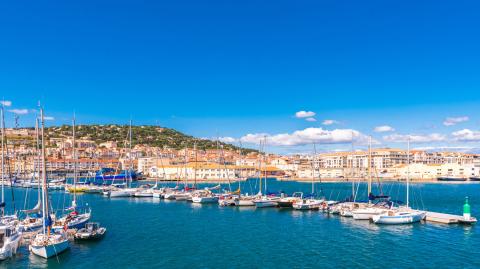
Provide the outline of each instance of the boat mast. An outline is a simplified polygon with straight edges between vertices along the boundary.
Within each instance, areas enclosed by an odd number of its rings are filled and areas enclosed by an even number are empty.
[[[216,144],[217,152],[217,156],[218,156],[217,160],[217,164],[219,176],[218,180],[221,181],[221,174],[222,176],[221,172],[222,168],[221,170],[221,155],[219,141],[218,131],[217,134]]]
[[[314,182],[316,167],[317,167],[316,164],[317,161],[316,156],[317,155],[316,152],[316,146],[314,142],[313,147],[314,147],[313,164],[313,172],[312,179],[311,194],[313,195],[315,193]],[[318,171],[319,173],[320,175],[320,171]]]
[[[198,163],[197,148],[197,144],[198,143],[194,142],[194,150],[195,158],[194,175],[194,187],[196,190],[197,186],[197,167]]]
[[[264,141],[260,140],[259,147],[258,157],[259,163],[259,170],[258,174],[259,178],[259,195],[262,196],[262,155],[261,157],[263,147],[262,146],[263,142]]]
[[[130,120],[129,125],[129,167],[127,173],[128,173],[129,185],[128,187],[131,188],[132,180],[132,155],[132,120]]]
[[[74,168],[74,177],[73,181],[74,187],[72,206],[75,210],[76,204],[76,195],[77,189],[76,191],[77,173],[77,164],[76,145],[76,135],[75,131],[76,127],[75,118],[75,114],[74,114],[72,122],[72,126],[73,130],[72,134],[73,136],[72,149]]]
[[[44,113],[43,108],[40,108],[41,126],[41,137],[42,149],[41,153],[42,157],[42,195],[43,193],[42,200],[42,205],[43,227],[43,231],[45,235],[47,232],[47,227],[48,225],[48,233],[50,233],[50,223],[47,224],[47,218],[49,218],[48,199],[48,189],[47,185],[46,166],[46,152],[45,148],[44,127]]]
[[[184,189],[188,189],[188,180],[187,165],[188,161],[187,156],[188,149],[188,145],[186,144],[184,151],[184,171],[185,181],[185,185]]]
[[[37,164],[38,165],[34,166],[34,178],[37,178],[38,190],[38,204],[41,200],[41,182],[40,171],[38,168],[41,160],[40,143],[40,138],[39,140],[40,133],[39,128],[39,124],[38,113],[36,116],[36,156]]]
[[[0,109],[1,115],[1,133],[2,131],[1,140],[1,170],[2,168],[1,175],[1,181],[2,179],[1,188],[1,202],[3,205],[4,201],[4,186],[5,176],[4,178],[5,172],[5,165],[4,161],[5,155],[4,143],[5,137],[4,115],[4,102],[2,102],[1,111]],[[3,216],[4,209],[2,209],[2,214]]]
[[[352,199],[356,200],[355,199],[355,191],[354,170],[354,134],[352,130],[351,135],[351,152],[352,150],[351,158],[352,156],[350,167],[351,176],[352,184]]]
[[[241,141],[239,141],[240,149],[239,148],[240,162],[240,166],[241,164],[240,171],[240,177],[238,181],[238,185],[239,199],[241,198],[241,180],[243,177],[243,160],[242,149],[242,145]]]
[[[369,145],[368,162],[368,190],[367,197],[369,198],[371,193],[372,191],[372,177],[371,173],[372,157],[372,138],[373,137],[369,136]],[[369,203],[371,203],[370,199],[369,199]]]
[[[265,168],[264,172],[265,180],[265,195],[267,195],[267,181],[268,183],[267,176],[267,155],[266,150],[267,140],[267,136],[264,136],[264,144],[263,148],[264,154],[264,164]]]
[[[410,174],[410,137],[408,137],[407,142],[407,179],[406,186],[407,190],[406,195],[406,203],[408,209],[409,207],[409,192]]]

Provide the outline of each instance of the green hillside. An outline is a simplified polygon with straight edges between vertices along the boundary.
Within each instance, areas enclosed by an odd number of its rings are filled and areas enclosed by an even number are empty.
[[[216,141],[196,138],[182,133],[173,129],[154,126],[132,126],[132,146],[140,144],[158,147],[165,147],[177,149],[181,149],[187,147],[192,148],[196,142],[198,149],[214,149],[218,146]],[[76,130],[77,138],[92,140],[98,144],[109,141],[115,141],[121,146],[128,138],[129,125],[79,125]],[[59,127],[50,127],[46,129],[46,136],[50,138],[54,138],[71,137],[72,133],[72,126],[64,125]],[[225,149],[232,150],[237,150],[240,148],[230,144],[220,143]],[[252,152],[252,149],[243,149],[244,152]]]

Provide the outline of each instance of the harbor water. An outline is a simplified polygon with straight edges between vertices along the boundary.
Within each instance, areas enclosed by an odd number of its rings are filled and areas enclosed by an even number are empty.
[[[0,263],[0,267],[11,268],[195,268],[422,268],[480,268],[480,228],[476,226],[446,225],[432,223],[395,226],[380,226],[369,222],[328,215],[321,212],[303,212],[272,208],[260,209],[250,208],[220,207],[216,205],[201,205],[184,202],[167,201],[150,198],[125,198],[109,199],[100,195],[84,194],[79,197],[79,203],[89,205],[93,211],[92,221],[99,222],[108,229],[106,237],[102,241],[86,243],[72,243],[69,251],[48,261],[30,254],[27,247],[22,247],[15,258]],[[412,207],[439,212],[461,215],[465,197],[469,195],[473,216],[480,216],[480,184],[413,184],[411,188]],[[340,200],[352,193],[351,183],[325,183],[316,185],[316,193],[332,200]],[[269,191],[283,191],[290,193],[296,191],[311,192],[311,184],[268,180]],[[404,200],[405,186],[400,183],[383,183],[382,192],[397,200]],[[15,189],[16,207],[23,210],[25,201],[32,207],[36,202],[36,190],[30,190],[29,198],[25,199],[26,189]],[[64,208],[70,200],[70,195],[62,192],[53,192],[51,198],[53,207]],[[241,184],[243,192],[258,192],[257,180],[250,180]],[[358,191],[358,199],[366,199],[366,185],[361,185]],[[9,201],[12,191],[6,188],[7,209],[12,207]],[[373,190],[380,192],[378,185]]]

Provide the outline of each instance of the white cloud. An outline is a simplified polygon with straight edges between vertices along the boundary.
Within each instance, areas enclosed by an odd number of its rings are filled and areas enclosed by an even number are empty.
[[[29,110],[27,109],[10,109],[12,110],[8,110],[8,111],[18,115],[25,115],[29,113]]]
[[[464,116],[462,117],[449,117],[444,120],[443,124],[446,126],[453,126],[459,123],[465,122],[469,120],[469,118],[468,116]]]
[[[52,121],[56,119],[55,118],[51,116],[44,116],[44,120],[48,121]]]
[[[464,129],[452,133],[452,137],[453,136],[455,140],[460,141],[467,142],[471,142],[480,141],[480,131],[475,131],[468,129]]]
[[[225,143],[233,143],[237,141],[235,138],[231,137],[219,137],[218,140]]]
[[[311,117],[310,118],[306,118],[306,121],[312,122],[316,122],[317,120],[315,118]]]
[[[0,101],[0,105],[2,105],[6,107],[10,107],[12,104],[12,102],[10,101],[5,101],[7,100],[4,101]]]
[[[271,135],[263,133],[255,134],[248,134],[241,138],[242,142],[257,144],[266,137],[268,145],[277,146],[297,146],[311,144],[315,143],[320,144],[339,144],[352,142],[352,138],[357,143],[365,143],[368,141],[368,137],[356,130],[348,129],[325,130],[322,128],[308,128],[303,130],[299,130],[292,133],[286,133]]]
[[[248,134],[240,138],[240,141],[243,142],[253,144],[258,144],[262,141],[263,141],[265,137],[269,137],[269,135],[265,133],[258,133],[256,134]]]
[[[296,112],[295,116],[298,118],[311,118],[317,115],[315,114],[317,113],[310,111],[298,111],[300,112]]]
[[[327,125],[327,126],[329,125],[338,124],[339,122],[335,120],[327,119],[328,120],[324,120],[322,123],[323,125]]]
[[[423,135],[405,135],[395,134],[384,136],[383,139],[388,142],[407,142],[410,137],[410,142],[417,143],[424,143],[446,141],[446,136],[441,134],[435,133],[431,133],[433,134]]]
[[[374,131],[377,132],[392,132],[396,130],[392,127],[387,125],[382,125],[384,126],[378,126],[374,128]]]

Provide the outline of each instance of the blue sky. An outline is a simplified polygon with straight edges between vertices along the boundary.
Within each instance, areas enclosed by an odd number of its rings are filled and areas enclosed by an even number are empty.
[[[480,118],[477,111],[480,107],[480,30],[479,3],[471,1],[181,1],[71,1],[1,2],[0,7],[0,96],[13,103],[7,110],[27,109],[29,113],[20,115],[20,126],[32,125],[34,117],[32,111],[40,99],[49,115],[55,119],[48,124],[61,124],[69,122],[74,110],[81,123],[126,123],[131,118],[138,124],[160,124],[200,137],[227,137],[239,139],[249,134],[259,135],[244,139],[245,143],[255,141],[265,133],[269,134],[271,150],[284,153],[299,152],[311,149],[310,142],[318,142],[322,150],[342,150],[350,147],[345,134],[355,132],[355,144],[364,145],[366,136],[373,135],[375,142],[383,146],[404,147],[404,135],[415,135],[415,147],[432,149],[441,147],[474,152],[480,146]],[[300,111],[315,112],[315,122],[294,116]],[[378,126],[390,126],[393,130],[386,132],[374,132]],[[7,127],[13,124],[13,112],[7,112]],[[323,125],[324,120],[333,120],[331,125]],[[454,118],[445,126],[446,118]]]

